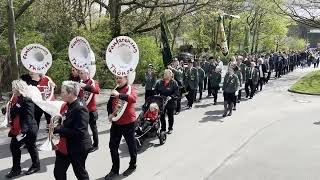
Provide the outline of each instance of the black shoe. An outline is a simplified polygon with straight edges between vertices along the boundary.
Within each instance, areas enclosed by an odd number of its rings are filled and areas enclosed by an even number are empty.
[[[13,170],[13,169],[6,175],[4,176],[7,178],[12,178],[20,175],[21,173],[21,169],[17,169]]]
[[[235,108],[234,106],[233,111],[236,111],[236,107]]]
[[[110,171],[105,177],[104,179],[107,180],[112,180],[114,178],[119,176],[119,173],[116,173],[112,171]]]
[[[36,172],[40,171],[40,165],[35,166],[33,165],[32,165],[25,174],[28,175],[30,175]]]
[[[166,133],[168,134],[172,134],[173,130],[170,130]]]
[[[177,115],[181,112],[178,111],[174,114]]]
[[[225,112],[222,116],[222,117],[226,117],[227,115]]]
[[[252,97],[251,97],[248,99],[252,99]]]
[[[213,105],[217,105],[217,103],[215,101]]]
[[[97,151],[99,148],[98,146],[94,146],[90,149],[90,153]]]
[[[131,165],[128,169],[123,172],[123,176],[128,176],[132,174],[136,169],[136,165],[132,166]]]
[[[231,110],[228,114],[228,116],[231,116],[232,115],[232,111]]]

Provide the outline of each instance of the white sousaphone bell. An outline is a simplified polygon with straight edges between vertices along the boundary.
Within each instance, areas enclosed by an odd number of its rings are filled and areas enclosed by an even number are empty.
[[[21,54],[21,59],[22,63],[26,69],[32,72],[42,74],[46,74],[47,70],[48,71],[52,64],[52,56],[49,50],[45,47],[39,44],[29,44],[22,49]]]
[[[73,67],[79,70],[84,70],[82,69],[88,68],[90,73],[90,78],[93,78],[96,72],[95,56],[94,53],[91,48],[89,43],[85,38],[78,36],[74,38],[70,42],[68,51],[69,57],[69,59]]]
[[[125,36],[120,36],[113,39],[108,46],[106,52],[106,63],[108,68],[111,72],[113,74],[117,76],[127,76],[129,88],[127,94],[131,94],[131,85],[133,84],[135,77],[135,70],[138,64],[139,60],[139,50],[137,45],[134,41],[134,40],[129,37]],[[120,99],[119,99],[118,103],[116,107],[115,112],[116,116],[112,118],[112,121],[116,121],[120,119],[120,118],[123,114],[127,106],[127,102]],[[118,86],[117,84],[116,89]]]

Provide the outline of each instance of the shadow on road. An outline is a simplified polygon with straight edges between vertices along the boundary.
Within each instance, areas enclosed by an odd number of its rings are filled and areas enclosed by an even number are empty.
[[[204,114],[208,116],[201,118],[203,119],[199,121],[200,123],[209,122],[223,122],[222,119],[223,119],[222,115],[224,111],[222,110],[216,110],[212,111],[208,111]]]
[[[38,172],[36,173],[46,173],[47,171],[47,166],[50,165],[54,164],[55,160],[55,157],[47,157],[49,158],[40,159],[41,166],[41,170]],[[32,164],[31,159],[29,159],[21,163],[21,168],[26,168],[28,169],[31,165]],[[4,169],[0,171],[0,179],[4,179],[6,174],[11,170],[11,166],[10,168]],[[20,176],[18,176],[14,178],[11,179],[16,179],[22,177],[26,171],[26,169],[24,169]],[[52,173],[54,172],[50,172],[48,173]]]

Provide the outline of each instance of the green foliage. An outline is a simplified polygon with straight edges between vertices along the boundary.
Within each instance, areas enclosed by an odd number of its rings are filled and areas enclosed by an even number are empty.
[[[163,66],[162,57],[160,51],[160,50],[157,46],[154,38],[149,36],[138,36],[134,39],[137,44],[139,48],[140,58],[138,66],[136,70],[137,75],[136,76],[136,81],[134,82],[141,82],[145,79],[144,73],[146,72],[148,64],[153,64],[154,68],[155,68],[156,72],[160,72],[163,70]]]

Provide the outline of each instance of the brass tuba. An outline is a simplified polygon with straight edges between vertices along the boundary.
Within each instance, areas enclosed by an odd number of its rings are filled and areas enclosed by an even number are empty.
[[[109,70],[116,76],[127,76],[128,80],[128,84],[129,88],[127,94],[131,94],[131,86],[134,81],[135,77],[135,70],[138,64],[139,60],[139,50],[137,45],[134,40],[129,37],[125,36],[120,36],[113,39],[108,46],[106,52],[106,63]],[[116,121],[120,119],[124,112],[127,106],[128,102],[123,100],[119,99],[114,113],[116,116],[112,118],[112,121]],[[117,85],[115,89],[119,86]]]

